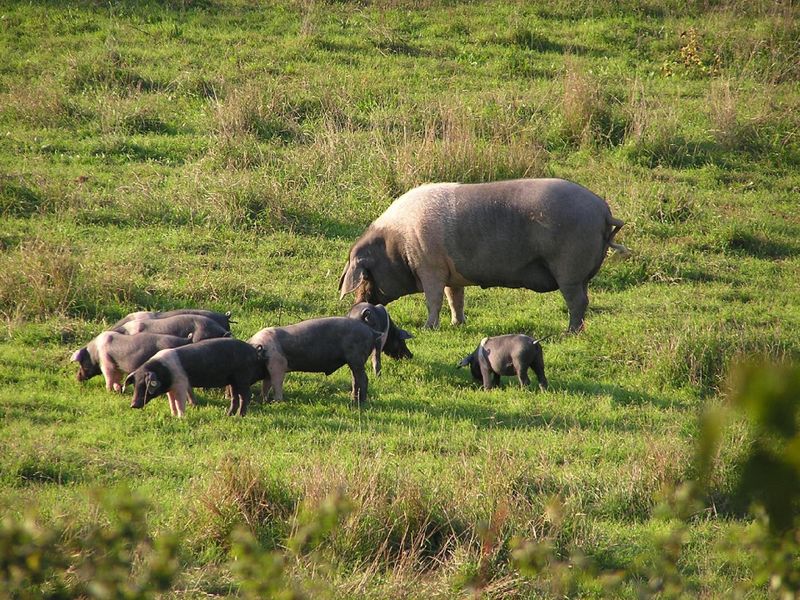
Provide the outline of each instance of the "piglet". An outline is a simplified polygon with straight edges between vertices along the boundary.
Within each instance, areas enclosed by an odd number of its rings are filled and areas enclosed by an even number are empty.
[[[375,331],[381,334],[380,349],[373,352],[372,357],[373,368],[375,375],[379,375],[381,370],[381,351],[394,359],[414,358],[404,341],[413,338],[412,334],[396,326],[389,315],[388,310],[381,304],[375,305],[365,302],[354,304],[347,315],[348,318],[362,321],[368,325]]]
[[[229,338],[214,338],[177,348],[160,351],[127,377],[124,385],[135,384],[131,408],[141,408],[152,399],[162,394],[167,394],[172,414],[183,417],[186,399],[190,397],[192,387],[223,388],[230,386],[231,404],[227,414],[245,416],[250,399],[250,385],[262,379],[265,374],[264,357],[260,349],[240,340]]]
[[[254,335],[248,342],[255,346],[261,346],[265,355],[266,373],[263,383],[263,398],[267,400],[270,389],[274,389],[275,400],[283,400],[283,383],[286,373],[294,371],[311,372],[324,372],[327,376],[347,364],[352,374],[352,397],[359,407],[366,402],[368,381],[364,364],[372,352],[380,352],[382,336],[368,325],[358,320],[341,317],[329,317],[307,320],[290,326],[265,328]]]
[[[212,338],[229,337],[231,333],[213,320],[201,315],[182,314],[158,319],[132,320],[122,325],[114,331],[130,335],[134,335],[142,333],[151,333],[165,335],[173,335],[181,337],[187,337],[191,334],[194,342]]]
[[[130,321],[136,321],[168,318],[179,315],[200,315],[212,319],[226,330],[230,332],[231,312],[221,313],[213,311],[201,309],[176,309],[168,311],[139,311],[131,313],[121,319],[110,328],[110,330],[117,330]]]
[[[478,381],[482,381],[484,389],[489,390],[495,385],[499,385],[501,375],[516,375],[521,386],[526,387],[531,384],[527,374],[528,368],[533,368],[541,390],[547,390],[548,384],[544,370],[543,354],[540,341],[523,334],[511,334],[493,337],[487,337],[482,340],[475,351],[460,361],[457,367],[463,367],[469,365],[473,378]]]
[[[132,372],[161,350],[183,346],[192,342],[191,336],[183,337],[145,333],[133,336],[108,331],[100,334],[83,347],[73,353],[70,360],[79,364],[77,379],[82,382],[102,373],[104,375],[107,391],[121,391],[121,386],[123,374]]]

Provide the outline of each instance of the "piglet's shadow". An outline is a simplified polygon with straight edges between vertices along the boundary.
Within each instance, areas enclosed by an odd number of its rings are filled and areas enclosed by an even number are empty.
[[[614,405],[623,406],[640,406],[651,405],[660,408],[674,408],[680,404],[671,397],[666,395],[655,395],[639,391],[625,389],[617,385],[583,380],[562,380],[554,382],[550,380],[550,391],[561,391],[576,394],[583,394],[593,396],[610,396]]]
[[[610,420],[591,419],[573,416],[565,417],[563,413],[558,413],[537,406],[535,392],[531,392],[530,410],[510,410],[497,405],[492,393],[486,393],[485,403],[461,400],[454,404],[436,405],[404,400],[395,400],[383,405],[374,407],[370,418],[373,423],[385,421],[395,427],[399,426],[395,417],[397,411],[412,413],[424,413],[428,418],[435,419],[445,418],[470,421],[477,429],[490,430],[518,430],[522,429],[539,430],[543,429],[565,431],[577,428],[630,432],[640,430],[636,426]]]

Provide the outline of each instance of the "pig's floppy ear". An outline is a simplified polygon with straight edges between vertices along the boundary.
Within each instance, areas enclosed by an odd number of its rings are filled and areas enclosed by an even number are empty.
[[[122,388],[122,392],[124,393],[125,389],[126,386],[132,383],[135,377],[135,372],[130,372],[132,373],[129,373],[125,380],[124,380]]]
[[[81,361],[84,356],[86,352],[86,348],[81,348],[73,353],[71,356],[70,361],[73,362],[77,362]]]
[[[358,261],[354,263],[351,259],[346,265],[339,282],[340,300],[346,295],[352,292],[369,276],[366,268]]]
[[[402,340],[413,339],[414,336],[409,332],[403,329],[402,329],[397,328],[397,333],[398,337]]]
[[[473,355],[471,354],[462,359],[457,365],[457,368],[461,368],[466,366],[470,364],[472,361]]]

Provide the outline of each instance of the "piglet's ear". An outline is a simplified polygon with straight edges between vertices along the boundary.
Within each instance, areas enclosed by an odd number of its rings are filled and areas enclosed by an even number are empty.
[[[349,261],[345,267],[339,282],[340,299],[344,299],[344,296],[356,290],[362,282],[368,278],[368,271],[360,264]]]
[[[75,351],[71,356],[70,361],[73,362],[79,362],[83,357],[85,351],[86,351],[85,347]]]
[[[469,355],[465,357],[458,363],[457,367],[460,368],[464,367],[468,365],[472,362],[472,355]]]
[[[374,316],[371,309],[368,307],[362,310],[360,314],[360,318],[367,324],[373,327],[376,325]]]
[[[405,330],[397,328],[397,334],[400,340],[414,339],[413,338],[414,336],[409,332]]]

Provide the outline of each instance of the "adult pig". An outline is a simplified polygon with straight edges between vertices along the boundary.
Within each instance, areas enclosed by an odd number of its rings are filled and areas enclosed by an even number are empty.
[[[139,311],[131,313],[121,319],[110,328],[110,330],[117,330],[127,323],[131,321],[158,319],[167,318],[179,315],[200,315],[212,319],[228,331],[230,331],[231,316],[231,312],[221,313],[213,311],[201,309],[177,309],[168,311]]]
[[[283,383],[286,373],[294,371],[311,372],[324,372],[327,376],[347,364],[352,374],[352,397],[359,407],[366,402],[368,381],[364,364],[373,351],[379,351],[381,335],[366,324],[358,320],[341,317],[329,317],[308,320],[292,325],[281,327],[268,327],[255,334],[248,343],[263,348],[267,372],[263,382],[263,398],[267,400],[270,388],[274,390],[275,400],[283,400]]]
[[[541,390],[547,390],[548,384],[544,370],[543,352],[539,341],[522,334],[511,334],[484,338],[479,344],[475,351],[460,361],[458,367],[470,366],[471,373],[474,379],[483,383],[484,389],[489,390],[495,385],[499,385],[501,375],[516,375],[521,386],[526,387],[530,385],[530,380],[527,374],[529,367],[534,370]]]
[[[79,364],[77,375],[78,381],[85,381],[102,373],[104,376],[107,390],[121,391],[121,386],[123,374],[132,372],[161,350],[179,347],[191,343],[191,338],[149,333],[143,333],[133,336],[107,331],[100,334],[83,347],[73,353],[70,360]]]
[[[407,346],[405,340],[414,338],[409,332],[396,326],[392,320],[386,308],[382,305],[374,305],[363,301],[353,306],[347,314],[348,318],[361,320],[381,335],[380,344],[381,348],[372,353],[373,370],[376,375],[380,375],[381,365],[380,357],[381,351],[394,359],[414,358]]]
[[[580,185],[560,179],[522,179],[480,184],[434,183],[415,188],[400,197],[372,224],[352,247],[339,284],[340,297],[355,291],[355,302],[388,303],[402,296],[418,292],[424,292],[428,311],[426,327],[437,328],[443,295],[447,296],[454,325],[464,322],[464,286],[524,288],[539,292],[561,291],[569,310],[569,330],[575,332],[582,329],[588,301],[587,283],[599,270],[609,247],[625,252],[624,247],[612,241],[624,222],[613,217],[605,200]]]
[[[129,335],[134,335],[144,333],[151,333],[165,335],[173,335],[181,337],[187,337],[191,335],[194,342],[202,341],[211,338],[230,337],[231,333],[212,319],[200,315],[188,314],[182,314],[174,316],[156,319],[134,320],[125,323],[115,331]]]
[[[263,356],[258,349],[245,342],[231,338],[217,338],[202,341],[178,348],[160,351],[129,375],[125,381],[125,385],[134,384],[134,395],[131,408],[141,408],[152,399],[166,393],[172,414],[183,417],[186,400],[191,400],[192,387],[213,388],[226,388],[230,385],[231,403],[227,414],[245,416],[250,399],[250,385],[263,378],[265,373]]]

